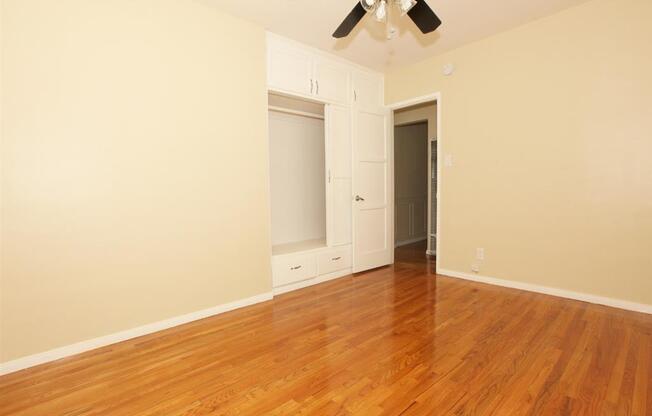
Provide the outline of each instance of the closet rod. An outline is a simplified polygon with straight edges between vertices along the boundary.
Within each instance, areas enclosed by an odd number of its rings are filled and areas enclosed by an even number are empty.
[[[322,115],[321,115],[313,113],[296,110],[289,109],[281,107],[273,106],[269,105],[268,108],[271,111],[303,116],[318,119],[323,120],[326,118]]]

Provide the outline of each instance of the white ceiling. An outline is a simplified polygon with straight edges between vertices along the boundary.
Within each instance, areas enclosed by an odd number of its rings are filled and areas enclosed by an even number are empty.
[[[396,16],[392,19],[399,32],[391,42],[386,39],[386,26],[378,23],[368,14],[347,38],[336,40],[331,37],[332,33],[354,6],[357,0],[201,0],[213,3],[228,13],[258,23],[273,32],[338,55],[368,67],[380,70],[415,62],[545,16],[587,1],[583,0],[426,0],[444,23],[435,33],[423,35],[407,17]]]

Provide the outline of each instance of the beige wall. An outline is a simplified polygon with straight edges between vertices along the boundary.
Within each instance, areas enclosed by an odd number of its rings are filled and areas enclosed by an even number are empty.
[[[265,41],[263,29],[217,12],[211,1],[165,0],[2,0],[3,59],[2,128],[2,290],[1,329],[3,340],[1,362],[267,292],[271,289],[269,256],[268,149],[266,134]]]
[[[3,235],[3,186],[4,167],[3,146],[3,110],[2,112],[3,82],[2,72],[3,64],[3,32],[2,28],[3,16],[3,0],[0,0],[0,362],[2,362],[4,339],[4,333],[2,324],[3,308]]]
[[[437,57],[386,74],[386,101],[390,103],[439,91],[441,95],[443,153],[453,155],[453,167],[443,167],[442,202],[441,268],[469,272],[478,246],[486,248],[486,257],[479,274],[648,304],[652,304],[652,89],[652,3],[648,0],[596,0],[558,14]],[[441,76],[443,64],[453,62],[457,69],[452,77]]]

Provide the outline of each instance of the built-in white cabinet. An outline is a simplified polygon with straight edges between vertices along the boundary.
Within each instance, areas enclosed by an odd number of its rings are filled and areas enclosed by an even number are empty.
[[[317,58],[314,63],[313,70],[313,75],[315,82],[315,96],[329,102],[341,104],[347,104],[349,100],[350,89],[349,70],[344,66],[332,61],[321,58]]]
[[[351,273],[354,265],[353,212],[354,195],[353,140],[358,129],[354,128],[354,120],[358,120],[360,111],[376,111],[383,106],[383,76],[317,50],[269,33],[268,38],[268,92],[276,98],[270,101],[270,159],[272,222],[272,272],[274,293],[281,293],[314,284]],[[318,137],[323,124],[323,144],[320,151]],[[323,149],[323,160],[319,154]]]
[[[336,246],[350,244],[352,237],[352,224],[351,199],[352,195],[351,142],[351,113],[348,107],[330,105],[326,107],[327,167],[328,180],[327,187],[327,239],[329,246]]]
[[[268,39],[268,87],[274,91],[289,94],[296,94],[302,97],[318,99],[325,102],[341,104],[348,104],[351,95],[350,86],[350,68],[338,61],[305,49],[290,42],[281,40],[271,35]]]
[[[354,71],[352,74],[352,82],[354,104],[359,110],[379,111],[377,110],[384,105],[384,93],[383,78],[376,74],[360,71]]]
[[[274,257],[273,262],[273,270],[274,282],[277,287],[301,281],[318,276],[317,259],[315,253],[304,253],[298,252]]]
[[[351,268],[351,249],[349,245],[345,247],[340,247],[333,249],[324,250],[318,253],[317,254],[317,261],[319,273],[322,275],[332,273]]]
[[[314,90],[313,72],[313,57],[300,49],[274,42],[269,44],[268,49],[268,87],[274,90],[290,93],[295,93],[301,96],[311,96]]]
[[[332,248],[328,247],[308,248],[303,251],[278,254],[272,257],[272,269],[274,288],[274,292],[278,294],[326,281],[332,278],[345,275],[351,272],[352,260],[352,250],[350,245]]]

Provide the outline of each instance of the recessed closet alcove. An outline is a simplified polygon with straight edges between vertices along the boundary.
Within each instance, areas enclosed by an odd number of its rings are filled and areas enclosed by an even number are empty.
[[[326,145],[324,115],[324,105],[278,95],[269,94],[270,187],[271,191],[271,226],[273,253],[277,254],[296,250],[326,246]]]

